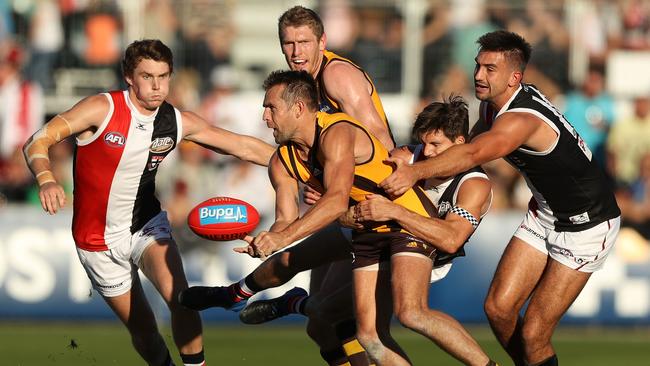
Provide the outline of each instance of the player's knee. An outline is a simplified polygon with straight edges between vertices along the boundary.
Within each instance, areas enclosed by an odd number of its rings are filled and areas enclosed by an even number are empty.
[[[425,315],[423,309],[413,306],[415,307],[402,307],[394,313],[395,314],[399,322],[405,327],[416,331],[420,329],[424,323],[424,317]]]
[[[534,317],[527,317],[523,319],[522,330],[522,336],[526,349],[533,350],[540,349],[549,344],[552,331],[548,325],[542,319]]]
[[[508,319],[514,315],[512,314],[516,314],[514,309],[512,305],[508,303],[500,297],[488,295],[484,303],[484,311],[488,319],[492,322],[496,322]]]

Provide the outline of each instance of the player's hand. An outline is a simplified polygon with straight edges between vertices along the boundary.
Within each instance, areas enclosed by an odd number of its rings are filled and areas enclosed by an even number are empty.
[[[303,200],[305,204],[312,205],[316,203],[321,197],[322,196],[319,192],[308,186],[305,186],[303,193]]]
[[[40,186],[39,194],[39,198],[43,209],[47,212],[52,215],[56,214],[60,208],[64,206],[66,202],[66,198],[64,190],[62,186],[57,183],[53,182],[48,182]]]
[[[250,244],[246,247],[234,248],[235,252],[248,254],[252,257],[258,257],[264,261],[269,256],[285,246],[283,240],[284,235],[274,232],[262,231],[256,237],[247,236],[243,239]]]
[[[390,158],[396,159],[400,159],[404,162],[408,164],[413,156],[413,154],[410,149],[406,146],[402,146],[394,149],[390,151]]]
[[[255,249],[252,244],[255,238],[256,237],[248,236],[248,235],[242,240],[247,241],[248,245],[241,247],[237,247],[233,248],[233,251],[243,254],[247,254],[252,257],[256,257],[255,253]]]
[[[349,207],[347,212],[339,217],[338,221],[342,226],[358,230],[360,230],[364,228],[357,220],[355,216],[355,207],[357,206],[352,206],[350,207]]]
[[[389,221],[394,219],[396,213],[397,205],[383,196],[374,194],[366,196],[366,200],[360,202],[355,206],[354,215],[357,222],[375,221],[380,222]]]
[[[400,158],[396,158],[390,157],[383,162],[394,164],[395,169],[391,175],[379,183],[379,187],[385,190],[390,195],[394,197],[398,197],[402,195],[417,182],[418,178],[414,167],[406,163]]]

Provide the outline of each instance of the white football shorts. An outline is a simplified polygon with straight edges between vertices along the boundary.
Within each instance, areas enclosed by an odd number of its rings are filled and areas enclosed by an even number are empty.
[[[513,235],[562,264],[573,269],[590,273],[600,269],[603,265],[616,240],[620,226],[620,217],[605,221],[592,228],[576,232],[559,232],[543,227],[537,218],[532,212],[528,211],[524,219]]]
[[[76,247],[80,260],[91,282],[94,289],[104,297],[115,297],[125,293],[131,289],[133,279],[137,276],[137,272],[144,252],[153,242],[165,239],[171,239],[171,228],[165,211],[161,211],[138,231],[132,235],[121,240],[110,249],[105,251],[87,251]]]

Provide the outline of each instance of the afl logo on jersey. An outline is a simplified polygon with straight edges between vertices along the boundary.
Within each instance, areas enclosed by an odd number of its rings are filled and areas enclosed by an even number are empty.
[[[174,145],[174,140],[170,137],[160,137],[155,139],[154,139],[151,144],[149,150],[153,153],[163,153],[168,151],[172,149]]]
[[[104,139],[106,144],[112,147],[119,148],[123,147],[125,144],[126,140],[124,136],[120,133],[118,132],[109,132],[105,135]]]

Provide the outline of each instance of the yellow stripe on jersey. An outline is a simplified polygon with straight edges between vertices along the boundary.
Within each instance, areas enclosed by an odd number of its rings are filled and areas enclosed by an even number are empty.
[[[350,194],[351,204],[365,200],[368,194],[378,194],[388,197],[386,193],[378,187],[378,183],[382,181],[391,174],[393,170],[391,166],[383,162],[389,156],[388,151],[363,125],[348,115],[343,113],[328,114],[323,112],[318,112],[317,117],[319,136],[330,127],[339,123],[348,123],[364,131],[373,144],[373,152],[370,158],[366,161],[355,165],[353,185]],[[322,193],[323,189],[322,175],[318,176],[313,175],[316,170],[322,171],[323,167],[319,161],[303,161],[299,156],[293,143],[282,144],[278,149],[278,155],[288,173],[293,177]],[[401,196],[392,201],[416,213],[426,217],[434,217],[436,212],[433,204],[418,185],[409,190]],[[394,222],[366,228],[371,231],[380,232],[399,231],[403,229]],[[318,148],[319,143],[318,136],[312,148]],[[312,157],[318,155],[311,153]]]

